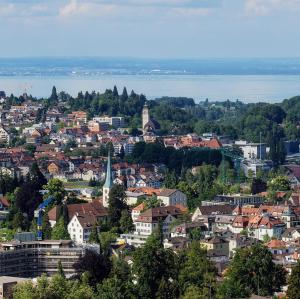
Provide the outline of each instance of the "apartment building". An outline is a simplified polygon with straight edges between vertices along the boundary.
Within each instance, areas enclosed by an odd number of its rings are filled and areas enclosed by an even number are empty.
[[[75,273],[73,266],[78,259],[85,254],[86,250],[90,249],[99,251],[99,247],[93,246],[74,246],[71,240],[60,240],[30,241],[21,242],[21,241],[14,240],[9,242],[0,243],[0,276],[31,277],[36,277],[45,273],[50,276],[57,273],[58,262],[61,261],[64,270],[66,275],[71,275]]]

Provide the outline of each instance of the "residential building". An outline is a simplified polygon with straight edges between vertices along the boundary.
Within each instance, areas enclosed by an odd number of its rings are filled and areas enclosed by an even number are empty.
[[[36,241],[22,242],[12,240],[14,241],[0,243],[0,276],[7,275],[7,276],[24,277],[35,277],[40,276],[44,273],[51,276],[57,273],[57,266],[59,261],[61,262],[64,272],[68,276],[76,273],[73,266],[78,259],[85,254],[86,250],[90,249],[99,251],[99,247],[91,246],[73,246],[72,240],[57,240]]]
[[[165,206],[174,205],[181,205],[185,207],[187,206],[187,196],[182,192],[176,189],[161,189],[157,198],[157,199],[162,201]]]
[[[6,129],[1,125],[0,128],[0,143],[8,144],[10,142],[11,138],[11,136],[8,130]]]
[[[104,123],[108,124],[113,127],[116,128],[120,128],[124,127],[125,122],[124,121],[124,117],[116,117],[102,116],[98,116],[100,117],[95,117],[94,116],[93,121],[96,121],[100,123]]]
[[[259,240],[264,240],[265,237],[274,238],[280,239],[286,227],[285,223],[275,217],[266,215],[267,216],[258,216],[250,217],[249,219],[249,223],[247,228],[250,236],[252,236]]]
[[[266,144],[264,143],[247,143],[247,141],[236,141],[235,144],[236,145],[243,151],[243,154],[244,158],[249,159],[259,159],[264,160],[266,157]]]
[[[71,238],[76,244],[80,244],[88,242],[89,240],[90,235],[94,226],[96,227],[98,233],[99,231],[100,233],[100,226],[98,223],[97,218],[95,215],[85,214],[87,213],[82,214],[76,213],[72,218],[68,225],[68,231]]]
[[[229,255],[229,242],[224,238],[217,236],[213,236],[206,239],[200,241],[200,245],[207,250],[207,254],[210,256],[224,256],[228,257]]]

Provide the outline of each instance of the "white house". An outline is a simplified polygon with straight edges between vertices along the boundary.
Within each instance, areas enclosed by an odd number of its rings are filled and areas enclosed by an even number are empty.
[[[161,200],[165,206],[174,205],[181,205],[185,207],[187,206],[187,196],[182,192],[176,189],[162,189],[157,197],[157,198]]]
[[[79,244],[86,243],[88,240],[94,225],[96,225],[97,230],[100,231],[100,228],[98,224],[97,226],[97,219],[95,216],[86,214],[82,215],[77,213],[72,218],[68,225],[68,231],[72,240],[77,244]]]
[[[3,143],[9,143],[11,138],[10,133],[2,126],[0,126],[0,142]]]
[[[171,224],[177,217],[183,213],[182,210],[174,206],[168,206],[166,207],[161,207],[153,208],[149,209],[142,213],[141,213],[136,217],[132,215],[135,219],[134,223],[135,227],[134,233],[122,235],[122,238],[130,245],[139,246],[145,243],[147,237],[160,228],[160,224],[161,226],[164,239],[170,237]],[[141,211],[137,211],[136,210],[137,214]]]
[[[248,231],[249,231],[251,236],[253,236],[257,239],[262,240],[267,236],[270,238],[273,238],[280,239],[286,227],[286,224],[279,219],[276,218],[272,216],[256,216],[250,219],[249,218]]]
[[[266,144],[264,143],[248,143],[245,141],[236,141],[235,144],[236,145],[243,151],[243,154],[244,158],[249,159],[265,159],[266,157]]]

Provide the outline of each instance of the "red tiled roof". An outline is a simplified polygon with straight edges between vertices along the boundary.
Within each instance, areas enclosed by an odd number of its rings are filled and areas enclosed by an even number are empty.
[[[284,248],[286,247],[286,243],[284,241],[275,239],[270,241],[266,244],[267,247],[271,249],[280,248]]]

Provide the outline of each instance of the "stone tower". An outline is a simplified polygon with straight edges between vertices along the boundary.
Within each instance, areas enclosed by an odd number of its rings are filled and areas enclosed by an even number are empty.
[[[148,106],[145,104],[142,111],[142,127],[143,131],[145,129],[145,125],[150,121],[150,117],[149,110]]]
[[[108,207],[109,203],[109,194],[111,189],[113,185],[112,175],[111,168],[111,164],[110,153],[109,151],[108,155],[106,173],[106,178],[105,182],[103,186],[103,205],[104,207]]]

